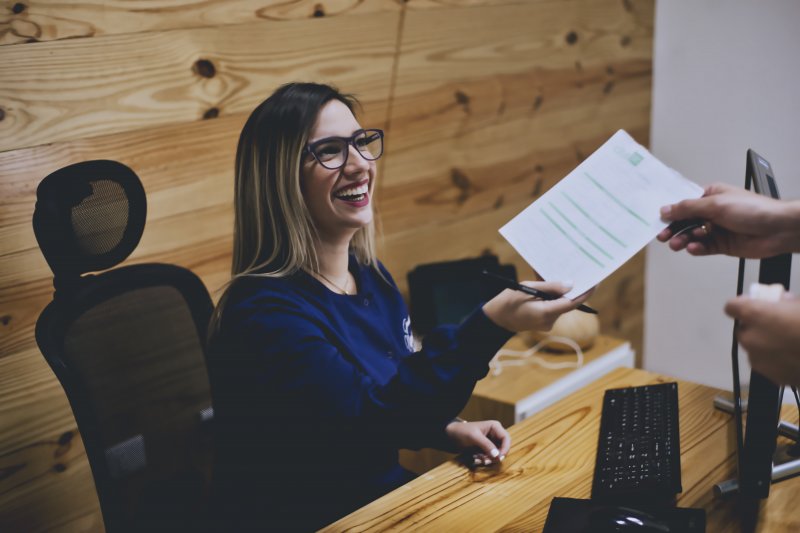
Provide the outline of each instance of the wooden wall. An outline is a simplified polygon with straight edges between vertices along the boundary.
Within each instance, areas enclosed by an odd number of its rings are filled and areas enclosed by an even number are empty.
[[[568,172],[618,128],[625,128],[643,144],[649,143],[654,0],[180,0],[120,1],[3,0],[0,4],[0,531],[98,531],[103,527],[91,475],[67,400],[36,346],[32,332],[37,316],[52,296],[51,274],[37,247],[31,224],[36,185],[45,175],[65,165],[88,159],[111,158],[131,166],[143,180],[149,202],[148,222],[141,244],[127,263],[154,261],[177,263],[197,272],[213,292],[227,280],[231,245],[233,156],[238,133],[249,111],[281,83],[296,80],[329,82],[360,96],[366,107],[361,123],[387,129],[387,154],[382,161],[377,202],[383,223],[382,258],[405,291],[405,272],[419,263],[472,256],[490,251],[515,264],[524,277],[533,275],[496,230]],[[641,351],[644,259],[640,253],[601,287],[590,303],[600,309],[603,333],[626,337]]]

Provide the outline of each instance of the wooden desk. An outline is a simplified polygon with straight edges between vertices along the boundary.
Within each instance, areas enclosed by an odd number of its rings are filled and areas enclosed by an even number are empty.
[[[569,368],[556,370],[543,368],[535,364],[504,367],[499,375],[490,374],[478,382],[467,404],[459,415],[466,420],[483,420],[494,419],[509,427],[620,366],[633,367],[634,355],[629,342],[600,334],[591,348],[584,353],[584,365],[579,369]],[[417,474],[422,474],[453,458],[454,454],[432,449],[415,450],[400,450],[400,462],[406,468]],[[575,354],[549,354],[543,351],[537,355],[551,362],[575,361]],[[514,336],[503,348],[523,352],[529,347],[519,336]]]
[[[590,496],[603,391],[607,388],[642,385],[673,380],[666,377],[636,369],[620,368],[557,403],[510,428],[513,441],[511,452],[501,466],[472,470],[451,461],[434,469],[415,480],[329,526],[326,531],[384,531],[389,530],[442,531],[541,531],[553,496],[586,498]],[[713,409],[712,401],[718,390],[679,380],[680,429],[683,491],[678,500],[679,507],[704,507],[707,511],[708,533],[740,531],[736,501],[715,500],[711,489],[715,483],[733,477],[735,473],[735,427],[731,416]],[[762,502],[757,532],[800,531],[800,515],[795,511],[800,495],[800,477],[774,484],[768,500]],[[784,419],[797,423],[796,409],[785,409]],[[779,448],[788,442],[781,437]]]

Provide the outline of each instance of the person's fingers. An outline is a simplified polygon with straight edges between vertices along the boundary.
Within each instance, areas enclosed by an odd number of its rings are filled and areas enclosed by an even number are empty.
[[[743,301],[745,297],[736,297],[726,302],[724,308],[724,312],[730,317],[737,320],[739,319],[742,311],[743,305]]]
[[[497,421],[492,421],[489,433],[489,437],[496,443],[500,454],[498,460],[502,460],[509,451],[511,444],[511,440],[510,435],[506,429]]]
[[[478,466],[482,466],[488,464],[490,462],[488,458],[483,454],[473,454],[472,457],[473,461],[473,465]]]
[[[572,289],[572,282],[544,282],[546,281],[535,282],[523,281],[522,284],[552,295],[559,295],[563,297],[550,300],[545,300],[537,301],[537,304],[541,307],[543,311],[551,316],[557,317],[564,313],[573,309],[578,306],[580,302],[575,303],[571,300],[562,296]]]
[[[573,286],[572,282],[533,282],[525,281],[520,283],[522,284],[540,290],[549,294],[562,296],[571,290]],[[587,300],[594,292],[596,288],[595,286],[573,299],[559,298],[548,302],[559,302],[559,304],[553,307],[553,311],[558,312],[559,314],[570,310],[570,307],[577,307],[577,305]],[[572,304],[566,303],[571,301]]]
[[[522,281],[521,284],[553,295],[560,296],[569,292],[572,288],[572,283],[568,281],[567,282],[561,281]]]
[[[708,244],[701,241],[694,241],[686,244],[686,249],[689,254],[695,256],[704,256],[713,254],[711,248],[709,248]]]
[[[575,300],[573,300],[566,298],[561,298],[554,300],[544,301],[539,304],[543,307],[543,311],[551,317],[556,318],[561,315],[578,307],[584,300],[588,299],[588,295],[584,298],[580,297]]]
[[[768,315],[767,308],[774,302],[759,301],[746,296],[739,296],[726,302],[724,308],[724,312],[732,318],[740,322],[740,329],[748,324],[759,322],[760,318]]]
[[[501,453],[496,447],[495,443],[480,431],[476,431],[474,438],[474,446],[478,448],[485,455],[492,459],[497,459]]]
[[[705,188],[703,197],[707,197],[727,192],[735,192],[739,193],[745,191],[745,189],[726,183],[722,182],[715,182]]]
[[[744,192],[744,189],[739,188],[726,183],[718,182],[710,185],[705,188],[703,196],[697,199],[688,199],[674,204],[663,206],[660,211],[662,220],[671,222],[693,218],[701,218],[705,219],[712,218],[709,214],[714,208],[717,199],[712,197],[723,193]]]
[[[596,286],[590,289],[582,294],[573,299],[572,302],[575,304],[579,304],[584,302],[590,298],[596,290]]]
[[[672,237],[673,233],[672,229],[669,226],[665,228],[657,235],[657,239],[661,242],[665,242],[669,241]]]
[[[706,197],[701,198],[685,200],[674,204],[663,206],[660,211],[661,219],[670,222],[696,218],[709,218],[709,207],[717,200]]]
[[[673,251],[679,251],[683,249],[687,246],[690,241],[689,236],[685,234],[681,234],[671,238],[668,243],[670,247]]]
[[[710,221],[705,221],[698,227],[693,229],[691,232],[692,237],[696,239],[702,239],[707,237],[711,234],[713,227]]]

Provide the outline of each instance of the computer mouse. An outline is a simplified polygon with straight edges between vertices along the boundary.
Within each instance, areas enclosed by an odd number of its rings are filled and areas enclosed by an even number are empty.
[[[599,533],[616,532],[670,533],[670,527],[660,520],[642,511],[620,506],[600,506],[591,511],[589,518],[590,531]]]

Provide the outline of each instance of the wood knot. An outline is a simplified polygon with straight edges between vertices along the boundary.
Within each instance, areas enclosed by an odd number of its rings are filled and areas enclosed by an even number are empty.
[[[12,6],[12,12],[15,14],[19,14],[25,11],[26,7],[27,7],[24,3],[18,2]]]
[[[536,198],[540,196],[543,185],[543,180],[541,176],[540,176],[538,177],[537,177],[532,191],[531,192],[531,197],[532,197]]]
[[[631,41],[631,37],[629,36],[622,36],[620,40],[620,44],[622,47],[626,47],[630,45]]]
[[[0,108],[0,121],[4,120],[6,114],[4,109],[2,108]]]
[[[67,466],[61,463],[57,463],[53,466],[53,470],[58,473],[61,473],[67,470]]]
[[[457,204],[461,205],[468,200],[472,192],[473,186],[469,178],[464,172],[457,168],[451,168],[451,181],[455,187],[459,190],[459,194],[456,200]]]
[[[72,431],[67,431],[60,436],[58,440],[58,445],[63,446],[69,443],[70,443],[74,436],[74,435]]]
[[[316,18],[321,18],[325,16],[324,6],[321,4],[317,4],[314,6],[313,17]]]
[[[460,90],[456,90],[454,93],[454,97],[457,104],[461,106],[468,112],[469,110],[469,105],[471,100],[469,96],[464,92]]]
[[[9,314],[4,315],[0,316],[0,322],[3,326],[7,326],[11,321],[13,317]]]
[[[451,182],[459,189],[463,191],[468,191],[471,186],[471,183],[468,177],[464,172],[457,168],[453,168],[451,171]]]
[[[74,434],[72,431],[67,431],[60,436],[58,440],[58,447],[54,453],[54,457],[58,458],[68,453],[72,446],[71,442],[73,438]]]
[[[575,31],[571,31],[566,34],[565,38],[566,42],[570,45],[574,45],[578,40],[578,35]]]
[[[198,59],[193,66],[193,72],[202,77],[207,78],[212,78],[216,75],[216,70],[214,64],[210,60],[206,59]]]
[[[218,108],[216,107],[212,107],[207,110],[203,115],[203,119],[207,120],[208,119],[213,119],[218,117],[220,112]]]
[[[541,106],[543,102],[543,98],[541,95],[537,95],[534,100],[532,107],[534,111],[538,110]]]

